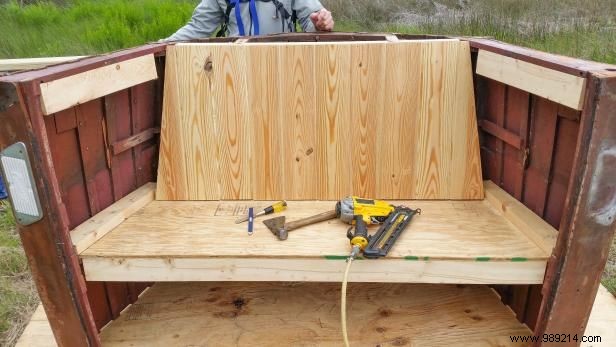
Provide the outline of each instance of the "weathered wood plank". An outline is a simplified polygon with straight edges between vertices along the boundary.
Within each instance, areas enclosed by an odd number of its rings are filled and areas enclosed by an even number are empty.
[[[31,58],[5,59],[0,59],[0,72],[26,70],[42,68],[51,65],[63,63],[73,61],[87,57],[85,56],[66,56],[64,57],[53,57]]]
[[[155,183],[149,183],[134,191],[88,220],[71,231],[71,238],[78,254],[82,252],[123,222],[127,218],[135,212],[154,200]]]
[[[581,110],[584,102],[584,93],[586,82],[584,78],[574,75],[554,70],[506,56],[480,49],[479,53],[476,72],[478,74],[545,98],[577,110]]]
[[[41,84],[41,105],[44,115],[49,115],[68,108],[130,87],[157,78],[154,56],[150,54],[88,71]]]

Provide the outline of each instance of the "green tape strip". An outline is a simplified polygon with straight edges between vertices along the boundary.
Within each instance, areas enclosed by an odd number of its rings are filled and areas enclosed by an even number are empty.
[[[523,257],[514,257],[510,260],[513,262],[523,262],[528,261],[528,259]]]
[[[491,258],[489,257],[478,257],[477,256],[476,261],[482,262],[486,262],[491,260]]]
[[[429,257],[425,256],[426,257],[410,256],[407,256],[403,259],[407,260],[416,261],[422,260],[427,261],[429,260]]]

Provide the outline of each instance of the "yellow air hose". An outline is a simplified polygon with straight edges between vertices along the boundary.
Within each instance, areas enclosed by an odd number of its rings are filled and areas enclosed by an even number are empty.
[[[346,319],[346,294],[347,290],[348,276],[350,269],[352,263],[356,255],[359,253],[360,247],[354,244],[352,251],[347,259],[347,263],[343,279],[341,293],[341,321],[342,331],[344,342],[346,347],[350,347],[347,330]]]

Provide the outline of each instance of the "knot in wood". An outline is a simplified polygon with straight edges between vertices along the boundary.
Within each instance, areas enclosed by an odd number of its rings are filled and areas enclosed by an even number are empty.
[[[207,57],[204,66],[204,70],[209,73],[212,72],[213,68],[213,64],[211,58],[212,57]]]

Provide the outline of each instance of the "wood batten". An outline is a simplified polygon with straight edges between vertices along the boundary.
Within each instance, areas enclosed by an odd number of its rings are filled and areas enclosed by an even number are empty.
[[[477,74],[506,84],[577,110],[581,110],[584,102],[584,94],[586,79],[578,76],[558,71],[496,53],[484,50],[479,50],[476,72]]]
[[[552,250],[556,243],[557,231],[540,217],[491,181],[484,181],[486,198],[496,209],[500,210],[507,219],[525,233],[527,237],[531,240],[548,255],[552,253]]]
[[[141,281],[145,282],[194,281],[267,281],[340,282],[346,265],[345,256],[341,255],[327,259],[249,258],[162,258],[151,257],[131,258],[87,257],[83,258],[85,276],[90,281]],[[463,284],[542,284],[546,264],[546,260],[496,261],[471,259],[449,260],[431,259],[424,260],[417,257],[408,257],[408,259],[366,261],[362,260],[355,263],[349,277],[349,282],[436,283]]]
[[[149,183],[136,190],[94,216],[70,232],[70,237],[78,254],[85,250],[95,242],[107,234],[135,212],[154,200],[155,187],[155,183]]]
[[[78,60],[86,57],[84,56],[67,56],[65,57],[55,57],[33,58],[9,59],[0,59],[0,72],[9,71],[15,71],[35,69],[42,68],[51,65],[63,63]]]
[[[153,53],[90,70],[66,77],[40,84],[41,94],[41,107],[44,115],[49,115],[66,109],[134,86],[158,78]]]

